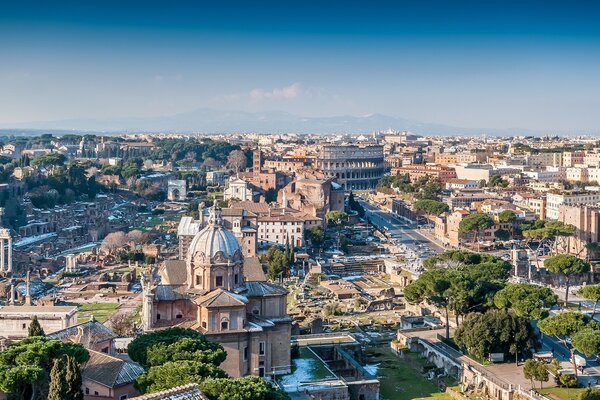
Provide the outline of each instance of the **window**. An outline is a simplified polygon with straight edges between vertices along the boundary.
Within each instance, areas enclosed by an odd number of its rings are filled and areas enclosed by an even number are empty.
[[[23,323],[22,325],[22,329],[26,329],[27,328],[26,323]]]
[[[90,392],[89,388],[86,387],[85,390],[85,394],[89,394]]]
[[[228,320],[222,320],[221,323],[221,330],[228,330],[229,322]]]
[[[120,398],[118,399],[122,400],[126,400],[128,397],[129,396],[125,394],[125,395],[120,396]]]
[[[157,316],[157,320],[160,320],[161,318],[161,316],[158,312]]]
[[[237,286],[239,279],[239,274],[236,273],[234,276],[234,284],[236,284]]]
[[[253,309],[252,312],[253,315],[259,315],[260,313],[259,309]]]
[[[216,286],[218,287],[222,287],[223,285],[223,277],[221,276],[217,276],[216,279]]]
[[[201,285],[201,276],[197,275],[196,276],[196,285]]]
[[[202,322],[201,324],[203,329],[206,329],[207,327],[207,323],[206,321],[202,321]]]
[[[248,346],[244,347],[243,352],[243,360],[246,361],[248,360],[248,347],[246,347]]]
[[[94,395],[98,396],[99,394],[97,390],[96,392],[95,390]]]
[[[265,355],[266,349],[265,342],[259,342],[259,355]]]

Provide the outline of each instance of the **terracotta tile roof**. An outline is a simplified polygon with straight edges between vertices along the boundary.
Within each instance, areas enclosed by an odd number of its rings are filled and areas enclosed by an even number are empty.
[[[264,214],[268,214],[270,206],[266,203],[256,203],[249,201],[241,201],[230,204],[230,209],[242,209],[253,213],[259,215]]]
[[[60,330],[47,335],[48,338],[53,339],[68,340],[77,343],[83,343],[87,344],[90,343],[90,338],[95,343],[115,338],[116,336],[109,328],[94,319],[89,321]]]
[[[243,269],[243,273],[246,281],[266,281],[266,277],[261,264],[258,257],[248,257],[244,258]]]
[[[176,387],[166,390],[149,394],[143,395],[138,397],[130,398],[130,400],[209,400],[206,396],[202,394],[197,384],[193,383]]]
[[[232,307],[244,306],[248,303],[248,299],[244,296],[227,291],[219,288],[210,292],[205,295],[198,298],[194,300],[194,303],[207,308]]]
[[[130,361],[125,360],[92,350],[89,350],[90,358],[85,364],[82,370],[82,379],[88,379],[101,384],[107,387],[112,388],[124,385],[132,382],[140,375],[144,373],[144,369],[138,364]]]
[[[187,279],[186,264],[185,260],[165,260],[162,266],[160,267],[161,283],[165,284],[176,285],[180,285],[185,284]]]

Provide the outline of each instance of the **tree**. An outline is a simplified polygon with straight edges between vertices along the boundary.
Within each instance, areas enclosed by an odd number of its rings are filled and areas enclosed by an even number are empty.
[[[111,329],[116,335],[121,337],[129,335],[134,329],[134,324],[130,316],[124,313],[114,313],[109,320]]]
[[[576,333],[588,328],[596,329],[598,324],[585,315],[573,312],[563,312],[563,313],[551,316],[538,322],[538,328],[543,334],[555,337],[560,340],[563,344],[571,353],[571,360],[575,370],[575,374],[577,375],[577,368],[574,356],[575,347],[572,347],[576,344],[572,341],[572,338]],[[573,346],[569,345],[569,339],[570,339]],[[581,337],[582,342],[585,340]]]
[[[511,239],[514,235],[514,226],[517,219],[516,213],[511,210],[505,210],[501,212],[500,212],[497,217],[499,222],[501,223],[505,223],[509,224],[509,231],[510,237]]]
[[[511,210],[504,210],[498,214],[498,221],[502,223],[513,223],[515,222],[517,218],[515,213]]]
[[[352,210],[358,213],[358,214],[361,218],[364,217],[365,213],[364,207],[355,199],[353,192],[350,192],[348,200],[348,204],[351,210]]]
[[[494,233],[494,235],[498,240],[503,241],[507,241],[511,238],[511,234],[508,230],[502,229],[497,229]]]
[[[495,175],[490,178],[488,184],[489,187],[496,187],[498,186],[503,187],[507,187],[509,184],[509,182],[505,180],[500,176],[499,175]]]
[[[413,203],[413,210],[423,212],[428,215],[429,219],[434,216],[437,216],[445,212],[449,211],[449,206],[445,203],[436,200],[426,199],[418,200]]]
[[[457,345],[464,349],[470,354],[481,359],[487,358],[490,353],[512,354],[516,357],[519,351],[525,352],[538,346],[538,339],[534,330],[527,318],[517,316],[512,311],[503,310],[490,310],[484,313],[469,313],[462,325],[457,328],[454,338]]]
[[[34,315],[28,329],[28,335],[29,337],[38,336],[44,337],[45,333],[39,322],[37,318],[38,317]]]
[[[62,400],[67,399],[68,386],[66,380],[66,362],[64,358],[61,358],[54,360],[53,366],[51,370],[50,377],[50,382],[48,396],[48,400]]]
[[[74,357],[75,361],[80,364],[88,360],[89,354],[81,344],[65,343],[59,340],[53,340],[38,336],[26,338],[9,346],[6,350],[0,352],[0,391],[13,394],[18,398],[37,399],[46,399],[48,392],[49,377],[55,360],[68,356]]]
[[[270,383],[256,376],[249,376],[237,379],[219,378],[208,378],[202,381],[199,386],[201,391],[205,395],[211,400],[286,400],[290,398],[283,392],[277,389]]]
[[[547,382],[549,378],[549,373],[546,364],[540,361],[532,359],[527,359],[524,365],[523,372],[526,379],[530,379],[533,388],[534,388],[533,381],[534,380],[540,381],[540,387],[543,387],[543,382]]]
[[[494,297],[494,304],[497,308],[504,309],[512,309],[516,315],[538,320],[544,318],[548,315],[547,309],[551,307],[557,303],[557,297],[551,289],[536,285],[525,283],[509,283],[508,285],[496,293]]]
[[[79,366],[73,357],[67,356],[66,372],[65,376],[66,386],[67,384],[66,398],[72,400],[83,400],[84,398],[82,387],[82,379],[81,372]]]
[[[464,234],[474,233],[473,243],[477,243],[478,251],[479,249],[479,235],[481,232],[494,226],[494,222],[490,216],[486,214],[478,213],[474,213],[476,214],[471,214],[462,219],[459,224],[459,233]]]
[[[122,231],[113,232],[108,234],[104,239],[101,245],[101,249],[110,255],[113,254],[119,250],[121,250],[126,246],[128,242],[128,238],[126,234]]]
[[[600,283],[595,285],[587,285],[582,287],[578,290],[577,294],[585,299],[592,300],[594,303],[593,309],[591,317],[593,319],[595,315],[598,302],[600,299]]]
[[[66,156],[62,154],[56,153],[52,153],[38,157],[31,161],[30,165],[34,167],[39,165],[46,166],[56,167],[57,166],[63,166],[66,161]]]
[[[246,168],[247,163],[247,159],[243,151],[239,150],[233,150],[229,155],[227,163],[227,166],[232,169],[236,173]]]
[[[305,231],[305,235],[312,245],[313,249],[319,249],[322,247],[325,240],[325,232],[323,226],[315,226]]]
[[[267,257],[268,267],[267,274],[271,280],[275,280],[282,276],[286,272],[290,265],[289,252],[282,250],[277,246],[271,246],[267,252]]]
[[[326,220],[331,223],[332,222],[336,223],[337,224],[341,223],[343,220],[347,219],[348,215],[348,214],[342,211],[338,211],[332,210],[333,211],[328,211],[325,216]]]
[[[434,269],[426,271],[420,275],[418,279],[405,287],[404,292],[405,299],[410,303],[418,303],[425,301],[439,308],[444,309],[446,332],[446,338],[450,338],[449,329],[449,310],[452,282],[454,271],[446,269]]]
[[[587,388],[579,395],[579,400],[600,400],[600,389],[594,388]]]
[[[164,330],[143,334],[132,341],[128,346],[128,353],[132,360],[137,362],[145,367],[159,365],[169,361],[188,359],[208,363],[219,365],[225,360],[226,353],[220,344],[208,341],[202,334],[192,329],[174,328],[170,328]],[[185,341],[182,339],[192,339],[192,341]]]
[[[594,329],[592,326],[574,333],[571,337],[573,347],[582,353],[587,357],[600,353],[600,330]]]
[[[572,275],[584,273],[590,271],[590,264],[587,262],[575,256],[566,254],[561,254],[548,258],[544,261],[544,265],[548,271],[558,274],[563,275],[565,279],[565,284],[566,288],[564,302],[566,308],[568,302],[568,298],[570,286],[570,280]]]
[[[136,245],[140,245],[146,243],[148,239],[148,235],[142,231],[140,230],[133,230],[129,232],[126,234],[128,240],[132,242]]]
[[[207,378],[226,378],[227,374],[217,366],[213,364],[190,360],[180,360],[178,361],[170,361],[163,364],[150,367],[145,373],[137,377],[135,383],[135,387],[142,393],[148,393],[168,389],[193,382],[200,383]]]

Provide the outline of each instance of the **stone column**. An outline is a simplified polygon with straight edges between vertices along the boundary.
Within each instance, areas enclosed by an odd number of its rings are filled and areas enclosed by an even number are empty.
[[[8,263],[5,270],[7,271],[5,272],[12,272],[12,245],[13,245],[12,241],[12,237],[9,237],[8,240]]]
[[[0,239],[0,272],[4,272],[5,270],[5,241],[4,239]]]

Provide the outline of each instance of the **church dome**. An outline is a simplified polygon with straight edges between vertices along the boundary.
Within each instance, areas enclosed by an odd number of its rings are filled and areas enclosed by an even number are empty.
[[[212,207],[209,210],[209,216],[208,225],[196,234],[192,240],[188,252],[188,258],[192,258],[197,254],[204,256],[208,259],[212,259],[220,252],[224,258],[233,258],[237,252],[241,252],[238,242],[234,235],[222,225],[221,214],[220,208]]]

